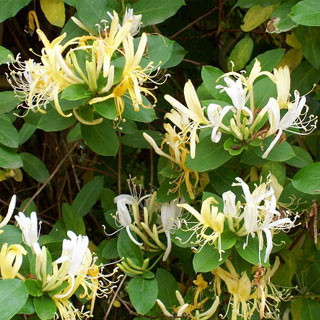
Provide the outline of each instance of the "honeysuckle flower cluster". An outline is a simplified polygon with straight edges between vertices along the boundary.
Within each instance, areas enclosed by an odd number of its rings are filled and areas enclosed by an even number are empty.
[[[291,212],[283,210],[282,214],[277,209],[277,199],[272,185],[271,174],[265,182],[255,185],[255,189],[251,193],[248,185],[242,179],[238,177],[233,185],[242,187],[244,202],[236,201],[236,195],[231,191],[224,192],[222,195],[223,203],[223,209],[220,213],[218,206],[218,202],[212,196],[202,202],[200,213],[189,204],[178,204],[178,207],[184,208],[188,212],[196,219],[196,223],[191,226],[187,223],[186,231],[192,232],[187,242],[196,234],[196,239],[192,243],[198,246],[200,251],[205,244],[214,245],[218,248],[220,255],[220,259],[222,259],[221,254],[225,251],[222,250],[221,237],[227,224],[229,230],[240,237],[246,237],[246,241],[244,244],[244,250],[248,243],[249,236],[254,237],[257,235],[259,242],[259,259],[261,263],[260,252],[266,247],[264,262],[267,262],[273,247],[273,235],[280,231],[288,231],[295,226],[295,221],[298,217],[298,215],[290,219]]]
[[[146,133],[143,134],[145,138],[153,148],[157,154],[170,160],[176,175],[171,183],[175,186],[169,190],[172,192],[180,191],[180,187],[182,183],[185,183],[187,191],[191,199],[195,199],[195,190],[199,182],[199,173],[188,168],[185,163],[186,161],[187,155],[191,154],[191,158],[195,158],[196,144],[199,140],[197,132],[201,125],[208,125],[209,123],[205,117],[203,108],[202,108],[193,85],[190,80],[185,84],[184,93],[187,107],[169,95],[165,95],[165,99],[173,106],[172,112],[166,113],[165,118],[167,118],[174,124],[165,123],[164,128],[166,132],[160,148],[157,145],[153,138]],[[163,151],[167,146],[169,153]]]
[[[181,294],[177,289],[176,293],[176,297],[180,305],[174,308],[174,314],[170,313],[165,306],[162,301],[158,299],[157,303],[164,315],[168,317],[173,317],[177,319],[181,319],[183,317],[187,317],[193,320],[205,320],[209,319],[214,315],[218,308],[220,300],[218,295],[214,300],[211,305],[207,310],[203,311],[204,304],[208,302],[210,298],[206,297],[199,301],[200,296],[203,294],[204,290],[208,288],[208,282],[204,280],[200,273],[193,282],[197,287],[193,296],[193,303],[187,303]]]
[[[303,135],[311,133],[316,127],[317,117],[308,114],[309,108],[305,105],[306,97],[300,95],[298,91],[294,90],[294,100],[291,102],[290,87],[290,75],[288,67],[281,67],[271,72],[261,71],[260,61],[256,60],[250,73],[247,78],[244,71],[240,73],[232,72],[227,73],[218,79],[222,78],[226,85],[217,85],[216,87],[228,95],[232,103],[224,106],[211,102],[206,109],[206,115],[190,80],[185,85],[184,91],[187,108],[171,96],[166,95],[165,99],[172,105],[173,109],[165,115],[173,124],[164,123],[164,128],[166,132],[160,148],[149,134],[144,133],[145,138],[153,148],[157,154],[170,160],[173,165],[177,167],[177,177],[173,177],[172,183],[177,187],[171,189],[172,193],[179,190],[182,183],[185,182],[190,198],[194,199],[195,189],[199,181],[199,174],[185,166],[186,156],[190,154],[191,159],[195,158],[196,145],[199,140],[198,131],[202,129],[212,128],[211,137],[212,142],[217,143],[221,140],[222,134],[232,135],[224,144],[224,148],[234,155],[239,154],[250,145],[261,148],[261,141],[271,136],[274,138],[261,157],[265,159],[277,143],[285,139],[283,135],[284,131]],[[268,77],[277,87],[277,97],[270,97],[265,106],[255,105],[254,94],[254,82],[261,77]],[[164,152],[168,145],[169,153]],[[284,115],[281,111],[285,110]]]
[[[180,227],[180,217],[183,210],[177,205],[185,200],[179,199],[174,200],[169,203],[157,203],[156,198],[156,192],[142,196],[137,193],[137,188],[132,180],[128,184],[132,183],[131,191],[131,195],[125,194],[119,195],[113,199],[117,206],[117,208],[115,219],[120,228],[124,228],[132,242],[138,246],[150,252],[158,252],[164,251],[163,257],[163,261],[167,260],[172,247],[171,238],[171,234],[176,228]],[[166,243],[162,241],[158,235],[164,234],[166,238]],[[140,239],[138,240],[135,238],[132,232]]]
[[[270,136],[276,135],[271,143],[262,155],[265,159],[280,139],[284,130],[296,134],[309,134],[316,128],[317,118],[312,115],[308,115],[309,108],[305,104],[306,100],[305,96],[300,97],[299,91],[295,90],[294,95],[294,101],[291,101],[290,88],[290,72],[287,66],[274,69],[273,73],[261,70],[260,62],[256,60],[248,77],[245,77],[245,72],[238,73],[234,72],[230,72],[222,76],[226,86],[218,85],[217,88],[227,93],[233,104],[222,107],[217,104],[209,104],[207,109],[208,117],[213,128],[211,137],[212,141],[216,143],[220,141],[222,133],[227,133],[232,135],[238,141],[237,146],[230,147],[236,152],[241,152],[244,147],[256,140],[262,140]],[[266,76],[276,85],[277,91],[277,97],[270,97],[266,105],[255,105],[254,96],[254,82],[262,76]],[[285,115],[279,113],[281,109],[286,110]]]
[[[99,24],[98,34],[86,27],[80,20],[73,18],[74,22],[90,34],[74,38],[64,43],[62,42],[67,37],[66,32],[51,42],[41,30],[36,30],[44,46],[39,57],[42,62],[36,62],[32,59],[23,62],[18,54],[14,63],[9,64],[10,73],[6,76],[15,92],[22,102],[21,106],[30,110],[45,113],[48,104],[52,101],[57,111],[61,116],[68,117],[73,114],[79,121],[87,125],[94,125],[102,122],[103,118],[94,115],[88,118],[82,115],[85,107],[89,104],[94,112],[96,104],[109,100],[113,100],[116,109],[117,117],[121,119],[125,106],[125,100],[129,99],[135,111],[139,111],[139,107],[150,108],[157,100],[150,87],[145,86],[147,82],[158,83],[152,78],[159,72],[159,67],[154,65],[150,60],[144,68],[140,64],[147,50],[147,33],[142,33],[138,46],[135,50],[133,36],[139,31],[141,15],[133,15],[133,9],[126,10],[121,26],[117,12],[109,13],[112,22],[102,21],[105,26],[102,31]],[[72,97],[71,100],[85,99],[83,103],[69,111],[65,112],[61,106],[61,98],[68,100],[68,95],[65,89],[82,91],[78,97]],[[150,96],[154,103],[149,102],[143,95]],[[125,60],[122,68],[119,60]],[[103,106],[110,109],[110,103]],[[155,71],[155,75],[151,74]]]
[[[71,231],[67,232],[68,239],[63,240],[61,256],[56,260],[52,262],[47,248],[39,245],[39,235],[37,214],[33,211],[28,218],[24,213],[20,212],[15,218],[20,229],[21,229],[23,241],[26,247],[20,244],[3,244],[0,251],[0,269],[1,279],[10,279],[17,278],[24,281],[33,273],[31,279],[37,279],[41,284],[41,290],[45,293],[51,294],[52,299],[56,305],[59,315],[56,316],[64,320],[88,318],[92,316],[96,297],[107,297],[116,285],[118,268],[114,268],[112,274],[102,274],[103,267],[96,264],[96,259],[88,247],[89,241],[88,236],[77,235]],[[30,248],[31,255],[35,257],[34,269],[30,269],[30,274],[19,273],[24,258],[27,254],[27,248]],[[80,291],[80,299],[84,298],[90,302],[90,310],[79,309],[73,305],[71,298],[79,288],[83,288]],[[14,212],[16,200],[16,196],[13,196],[9,205],[8,213],[0,225],[1,228],[8,223]]]
[[[227,291],[230,295],[228,310],[231,305],[232,311],[232,320],[236,320],[240,317],[246,320],[251,318],[254,312],[258,311],[261,319],[279,319],[279,311],[278,307],[281,301],[286,300],[290,294],[287,289],[281,290],[271,283],[271,279],[277,270],[280,264],[279,258],[277,256],[273,266],[264,268],[258,266],[251,281],[246,271],[243,272],[239,275],[230,260],[226,259],[225,263],[228,271],[221,267],[218,267],[210,272],[214,275],[214,287],[215,291],[218,296],[222,293],[221,285],[222,281],[226,284]]]

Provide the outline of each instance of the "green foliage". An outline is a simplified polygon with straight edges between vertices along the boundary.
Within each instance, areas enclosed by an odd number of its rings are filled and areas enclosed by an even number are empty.
[[[156,279],[146,279],[140,276],[138,276],[129,281],[128,287],[128,291],[130,299],[133,305],[138,312],[142,314],[146,314],[154,305],[156,301],[158,294],[158,287]]]
[[[9,0],[0,5],[0,17],[4,34],[0,48],[0,63],[10,83],[0,82],[0,178],[2,189],[0,229],[0,320],[23,319],[82,318],[81,309],[90,317],[145,320],[152,318],[217,319],[224,313],[227,319],[255,319],[264,318],[303,320],[316,319],[320,311],[319,288],[320,268],[318,227],[320,179],[320,158],[319,127],[315,121],[320,115],[319,73],[320,3],[316,0],[240,0],[236,1],[130,0],[58,0],[49,3],[65,9],[56,13],[62,29],[42,11],[44,0]],[[43,226],[14,226],[16,208],[24,212],[26,225],[35,210]],[[13,193],[18,195],[17,203],[8,207]],[[126,20],[131,8],[135,16]]]
[[[0,282],[0,305],[1,309],[0,320],[8,320],[12,318],[25,304],[28,298],[28,291],[22,280],[16,279],[2,279]]]

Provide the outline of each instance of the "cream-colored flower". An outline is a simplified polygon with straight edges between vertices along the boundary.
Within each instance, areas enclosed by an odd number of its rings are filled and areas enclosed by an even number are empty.
[[[9,246],[8,245],[7,243],[4,243],[1,248],[0,255],[0,267],[1,275],[2,279],[12,279],[19,275],[18,273],[23,261],[23,255],[27,255],[27,252],[21,245],[17,244],[13,244]]]
[[[224,228],[225,215],[218,211],[218,207],[213,204],[217,204],[217,201],[212,197],[208,197],[202,204],[200,213],[188,204],[179,204],[178,207],[182,207],[191,213],[199,222],[187,230],[193,231],[193,234],[196,234],[196,244],[200,246],[200,249],[206,244],[214,245],[218,240],[217,246],[220,254],[220,260],[221,258],[221,253],[224,252],[221,247],[221,236],[223,232]]]

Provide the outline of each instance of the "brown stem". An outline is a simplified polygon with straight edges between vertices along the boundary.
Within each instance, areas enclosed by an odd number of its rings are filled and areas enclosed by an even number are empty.
[[[169,38],[169,39],[173,39],[178,35],[192,26],[199,21],[213,13],[218,8],[214,8],[210,10],[187,25],[178,31],[170,37]]]
[[[73,151],[76,147],[78,143],[76,142],[71,148],[65,155],[54,170],[49,177],[35,193],[29,200],[22,210],[22,212],[24,212],[32,202],[41,192],[47,185],[50,182],[64,162]]]

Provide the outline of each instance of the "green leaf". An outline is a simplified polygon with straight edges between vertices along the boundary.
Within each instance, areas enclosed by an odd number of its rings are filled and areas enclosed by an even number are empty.
[[[267,27],[267,31],[271,33],[280,33],[289,31],[297,25],[290,17],[289,14],[290,13],[292,8],[296,3],[300,1],[301,0],[288,0],[275,8],[275,9],[272,13],[272,18],[268,23]]]
[[[297,172],[292,181],[294,188],[304,193],[311,194],[318,194],[320,190],[320,162],[316,162],[308,165]]]
[[[225,150],[223,146],[224,142],[223,138],[219,143],[213,143],[210,136],[207,136],[197,144],[195,159],[191,159],[189,154],[186,161],[186,166],[190,169],[200,172],[204,172],[210,170],[217,169],[230,159],[233,157]]]
[[[262,108],[266,105],[270,98],[270,97],[274,97],[277,95],[277,91],[275,83],[273,82],[268,78],[264,78],[257,81],[254,86],[254,101],[255,109]]]
[[[302,299],[301,310],[300,315],[300,319],[303,320],[317,320],[320,313],[320,304],[318,301],[310,299]]]
[[[42,183],[46,181],[50,175],[45,165],[40,159],[29,153],[24,152],[20,154],[21,157],[23,161],[23,170],[29,175],[37,181]]]
[[[19,11],[26,6],[32,1],[30,0],[7,0],[1,3],[0,19],[0,23],[4,21],[9,18],[14,17],[18,12]]]
[[[107,211],[111,209],[116,209],[116,205],[114,202],[114,198],[117,196],[113,190],[107,188],[103,188],[100,193],[101,205],[104,211]]]
[[[55,109],[51,108],[47,110],[45,114],[41,115],[41,116],[37,125],[38,128],[48,132],[60,131],[70,127],[70,126],[74,124],[76,120],[74,116],[68,117],[64,117],[59,114],[58,113]]]
[[[82,139],[81,130],[81,128],[80,123],[77,123],[69,132],[67,136],[67,142],[70,143],[77,141],[81,139]]]
[[[136,132],[132,134],[123,135],[121,138],[121,142],[125,145],[130,146],[136,148],[140,148],[151,149],[151,148],[150,144],[146,141],[143,135],[144,132],[151,136],[155,141],[158,145],[161,144],[162,138],[162,136],[160,132],[148,130],[142,130]]]
[[[137,276],[130,281],[128,285],[128,291],[131,303],[137,311],[142,314],[146,314],[154,305],[156,301],[158,293],[158,287],[156,279],[144,279],[143,277]]]
[[[42,288],[42,283],[40,280],[34,279],[26,279],[24,283],[25,283],[26,288],[27,288],[30,295],[35,297],[39,297],[43,295]]]
[[[9,246],[12,244],[19,244],[23,243],[21,230],[17,227],[13,225],[5,225],[1,230],[5,231],[1,234],[0,241],[0,248],[4,243],[8,243],[8,247]]]
[[[31,315],[35,313],[35,311],[33,303],[33,299],[30,295],[26,302],[24,306],[19,310],[18,314],[22,314]],[[21,320],[21,318],[18,319]]]
[[[120,12],[117,1],[115,0],[77,0],[76,4],[76,8],[79,15],[81,21],[86,25],[93,30],[98,31],[96,25],[96,24],[100,24],[101,20],[105,20],[110,21],[110,17],[108,16],[107,12],[113,12],[113,10]]]
[[[10,56],[13,57],[13,55],[10,50],[9,50],[6,48],[2,46],[0,46],[0,65],[8,62],[11,62]]]
[[[19,134],[15,127],[8,121],[0,118],[0,143],[8,147],[13,148],[17,148],[19,144]]]
[[[292,147],[288,142],[284,141],[279,145],[276,145],[271,151],[267,157],[266,159],[272,161],[283,162],[288,160],[294,157],[296,155],[295,154]],[[264,150],[266,150],[273,138],[272,136],[263,141]],[[263,156],[261,155],[265,152],[258,147],[254,148],[254,152],[259,156]]]
[[[131,100],[130,99],[125,97],[124,99],[125,103],[125,108],[122,116],[125,119],[129,118],[128,119],[140,122],[148,123],[151,122],[157,118],[154,109],[152,108],[152,104],[143,96],[142,98],[143,104],[150,107],[151,108],[145,108],[140,106],[139,111],[134,111]]]
[[[37,127],[28,123],[24,123],[19,132],[19,145],[21,145],[27,141],[33,134],[36,131]]]
[[[6,113],[11,111],[12,110],[17,107],[17,105],[21,102],[15,95],[14,91],[2,91],[4,92],[0,92],[0,114]]]
[[[295,154],[295,157],[292,158],[285,162],[289,165],[298,168],[302,168],[314,162],[310,154],[305,150],[297,146],[292,146],[293,149]]]
[[[314,67],[318,69],[320,66],[319,54],[320,50],[320,32],[319,28],[315,27],[313,27],[299,26],[299,27],[295,29],[295,35],[297,39],[301,44],[302,52],[305,57]],[[319,14],[319,18],[320,20],[320,16]]]
[[[86,126],[88,125],[81,124],[81,132],[85,142],[89,147],[91,149],[95,152],[100,155],[107,156],[113,156],[117,154],[119,145],[117,136],[114,129],[113,130],[113,125],[111,121],[105,119],[101,124]]]
[[[179,64],[183,59],[186,54],[186,50],[179,44],[176,42],[174,42],[173,45],[171,54],[170,58],[160,67],[164,68],[164,69],[173,67]]]
[[[226,191],[226,190],[230,190],[232,184],[238,176],[235,172],[230,169],[223,167],[221,167],[209,173],[211,182],[212,181],[214,181],[214,188],[219,195],[220,195]]]
[[[67,100],[73,101],[82,99],[89,98],[93,97],[93,92],[89,91],[88,86],[87,86],[83,84],[73,84],[64,89],[61,95],[61,98]]]
[[[0,282],[0,320],[8,320],[12,318],[25,304],[28,298],[28,291],[24,284],[21,280],[17,279],[2,279]]]
[[[144,26],[157,24],[162,22],[176,13],[179,8],[185,4],[183,0],[162,0],[161,2],[157,0],[139,0],[132,5],[135,14],[142,14],[142,21]]]
[[[245,245],[246,241],[245,239],[239,239],[236,244],[236,249],[239,254],[243,259],[252,264],[255,265],[270,266],[269,262],[265,263],[264,261],[266,248],[265,245],[263,249],[259,252],[259,241],[257,235],[253,238],[249,235],[247,244],[244,248],[244,243]],[[261,257],[261,261],[260,262],[259,256]]]
[[[238,71],[243,69],[249,60],[250,59],[254,44],[252,39],[249,37],[245,37],[236,44],[231,53],[228,59],[228,70],[231,71]]]
[[[102,252],[102,256],[107,259],[114,259],[119,257],[119,255],[117,249],[117,238],[114,238],[110,240],[107,240]]]
[[[283,56],[285,52],[285,49],[279,48],[278,49],[274,49],[266,51],[263,53],[255,57],[246,68],[248,75],[251,71],[256,59],[260,62],[262,70],[271,72],[278,64]]]
[[[175,293],[179,288],[176,281],[174,277],[171,273],[164,269],[160,268],[158,268],[156,274],[156,278],[158,286],[158,299],[162,301],[166,306],[167,307],[172,307],[178,304],[178,302]]]
[[[71,230],[75,232],[76,234],[80,234],[85,235],[85,225],[83,220],[81,216],[77,210],[67,203],[63,203],[62,206],[62,217],[66,226],[67,230]]]
[[[163,36],[157,35],[149,35],[148,38],[148,48],[147,55],[141,60],[140,65],[143,68],[147,66],[151,61],[153,62],[153,66],[163,65],[164,64],[168,61],[172,54],[174,41],[170,40],[167,38]],[[136,38],[135,41],[135,46],[139,46],[138,45],[140,38]],[[160,66],[163,68],[165,67]]]
[[[84,185],[80,191],[77,195],[72,204],[72,206],[82,217],[88,213],[93,206],[97,201],[103,187],[104,179],[102,176],[95,176],[91,181]]]
[[[228,258],[230,251],[228,250],[221,254],[222,259],[220,261],[220,255],[218,249],[211,245],[206,244],[201,250],[194,255],[193,262],[193,267],[196,273],[199,272],[209,272],[213,270],[219,266]]]
[[[3,168],[14,169],[19,168],[23,166],[23,163],[21,157],[10,149],[4,146],[0,146],[0,167]]]
[[[271,161],[267,161],[269,162],[264,163],[262,167],[261,176],[262,176],[266,179],[269,174],[270,173],[276,177],[280,185],[284,186],[284,185],[286,181],[286,167],[284,163],[282,163]]]
[[[140,266],[142,266],[143,262],[143,257],[141,249],[131,241],[125,230],[124,229],[120,231],[120,233],[117,245],[117,250],[119,254],[120,258],[129,258],[133,261],[135,265]]]
[[[97,103],[96,102],[93,106],[95,110],[96,111],[101,115],[107,119],[114,120],[117,116],[117,109],[115,104],[114,99],[107,99],[107,100]]]
[[[263,6],[267,6],[279,3],[282,1],[280,0],[238,0],[235,6],[235,7],[238,6],[244,8],[249,8],[253,6],[258,4]]]
[[[217,85],[223,85],[225,84],[221,77],[225,73],[219,69],[215,67],[209,66],[205,66],[202,68],[201,75],[202,79],[206,88],[210,93],[214,99],[225,101],[229,101],[230,99],[228,95],[224,92],[220,92],[220,91],[221,90],[216,88]],[[219,81],[216,80],[219,79]]]
[[[317,0],[305,0],[301,1],[292,8],[292,11],[290,15],[291,19],[296,23],[301,25],[312,26],[320,26],[320,2]]]
[[[244,32],[248,32],[253,30],[265,21],[270,17],[274,9],[274,6],[269,6],[265,7],[258,4],[249,9],[246,13],[244,17],[244,24],[240,26],[241,28]]]
[[[310,91],[315,83],[317,83],[320,79],[320,72],[312,66],[309,62],[305,61],[303,61],[303,62],[299,64],[297,68],[294,69],[291,75],[291,88],[295,88],[294,89],[299,91],[301,95],[303,95]]]
[[[34,305],[36,312],[37,315],[41,320],[52,319],[54,318],[56,310],[56,305],[53,300],[50,297],[46,296],[43,296],[39,297],[35,297],[34,300]]]

